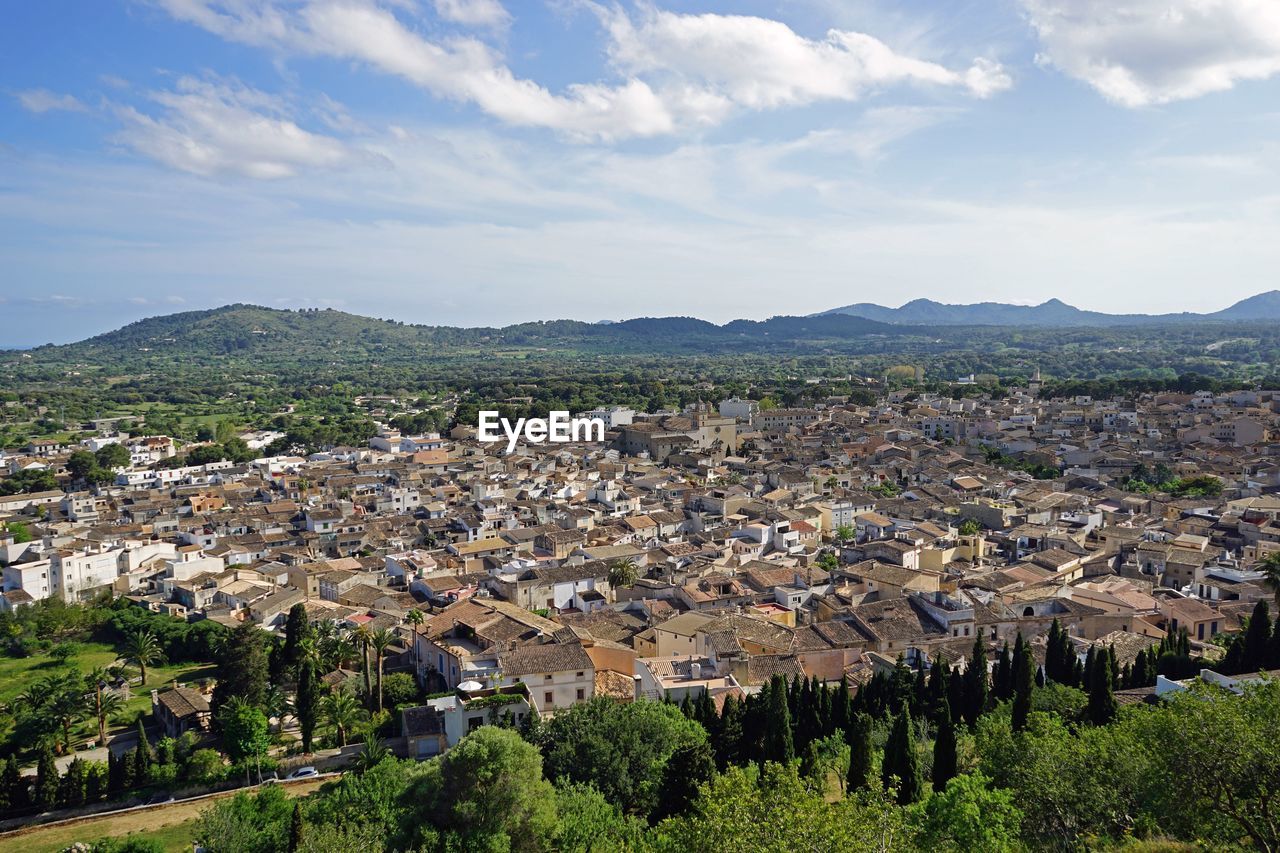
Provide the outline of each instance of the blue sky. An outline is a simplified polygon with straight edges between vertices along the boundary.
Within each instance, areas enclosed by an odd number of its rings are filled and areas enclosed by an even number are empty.
[[[144,316],[243,301],[281,307],[325,307],[428,324],[487,325],[565,317],[590,320],[685,313],[715,320],[806,313],[861,300],[896,305],[909,300],[1038,302],[1054,296],[1084,308],[1117,311],[1214,310],[1275,285],[1280,261],[1280,4],[1272,0],[1080,0],[695,2],[691,0],[55,0],[8,4],[0,39],[0,346],[72,341]]]

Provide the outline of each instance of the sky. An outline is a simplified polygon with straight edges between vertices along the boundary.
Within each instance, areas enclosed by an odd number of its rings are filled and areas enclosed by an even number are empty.
[[[716,321],[810,313],[858,301],[896,306],[910,300],[1040,302],[1053,297],[1083,308],[1119,312],[1212,311],[1278,285],[1280,205],[1280,4],[1274,0],[744,0],[48,0],[7,4],[0,28],[0,347],[77,340],[146,316],[245,302],[284,308],[325,307],[418,323],[491,326],[539,319],[693,315]]]

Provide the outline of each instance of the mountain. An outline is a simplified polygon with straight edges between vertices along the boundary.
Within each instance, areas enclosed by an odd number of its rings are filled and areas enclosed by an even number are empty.
[[[25,351],[31,360],[45,363],[194,362],[202,360],[248,360],[263,364],[285,361],[408,363],[433,355],[520,348],[568,349],[592,352],[691,352],[771,349],[782,344],[820,346],[825,342],[860,341],[873,337],[914,335],[918,330],[847,315],[815,317],[777,317],[762,321],[737,320],[722,326],[692,317],[637,318],[608,324],[565,320],[528,322],[500,328],[467,328],[407,324],[331,310],[284,310],[237,303],[219,308],[151,317],[73,344],[41,346]]]
[[[1237,321],[1280,320],[1280,291],[1274,290],[1245,299],[1223,310],[1207,314],[1188,313],[1164,314],[1114,314],[1082,310],[1055,299],[1032,306],[993,302],[970,304],[946,304],[927,299],[917,299],[894,309],[870,303],[858,303],[828,310],[816,316],[842,315],[855,316],[887,324],[929,326],[966,326],[975,325],[1063,327],[1122,326],[1158,323],[1184,323],[1210,320]]]

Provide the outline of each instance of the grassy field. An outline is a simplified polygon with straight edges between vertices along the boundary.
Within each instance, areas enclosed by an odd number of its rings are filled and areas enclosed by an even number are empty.
[[[55,853],[78,841],[91,842],[107,837],[132,836],[157,840],[168,851],[190,851],[193,826],[199,814],[211,804],[212,798],[198,801],[159,806],[112,816],[90,818],[73,823],[21,831],[17,834],[0,836],[0,853],[19,851],[23,853]],[[285,791],[291,797],[306,796],[321,787],[328,779],[286,784]]]
[[[149,714],[151,709],[150,690],[171,686],[175,683],[190,684],[216,675],[215,667],[210,664],[183,663],[148,667],[146,686],[140,686],[136,681],[132,684],[133,694],[109,725],[109,732],[130,728],[135,725],[139,715]],[[48,655],[41,654],[26,658],[0,657],[0,705],[6,705],[45,678],[59,673],[64,667]],[[108,644],[97,642],[80,643],[81,651],[67,665],[75,668],[82,673],[113,664],[118,658],[116,651]],[[96,722],[86,719],[73,729],[77,742],[96,737]]]

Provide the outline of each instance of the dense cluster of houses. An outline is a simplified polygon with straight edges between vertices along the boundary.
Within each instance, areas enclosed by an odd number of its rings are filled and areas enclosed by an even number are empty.
[[[1237,631],[1257,600],[1272,595],[1257,565],[1280,548],[1280,457],[1275,444],[1280,392],[1165,393],[1124,400],[1040,399],[1032,386],[995,399],[897,392],[864,406],[834,396],[811,408],[762,410],[753,400],[733,400],[655,415],[608,408],[605,442],[517,446],[482,444],[469,424],[444,435],[406,436],[386,427],[364,447],[336,447],[314,454],[185,467],[154,464],[175,451],[166,436],[135,440],[113,486],[0,497],[0,522],[21,521],[31,538],[0,532],[1,608],[18,608],[40,599],[87,600],[107,591],[177,617],[253,623],[278,632],[290,608],[301,601],[314,623],[390,628],[401,638],[388,663],[413,670],[425,688],[449,694],[403,714],[412,753],[432,755],[496,715],[551,714],[601,694],[626,700],[754,691],[776,674],[862,683],[902,659],[911,667],[963,666],[978,638],[995,649],[1021,632],[1043,656],[1044,635],[1056,619],[1084,655],[1092,643],[1113,646],[1122,664],[1182,627],[1201,654],[1215,655],[1214,636]],[[1131,487],[1135,470],[1220,480],[1221,495],[1179,498]],[[69,447],[40,443],[0,458],[3,472],[47,465],[62,478]],[[162,699],[172,727],[209,709],[189,690]]]

